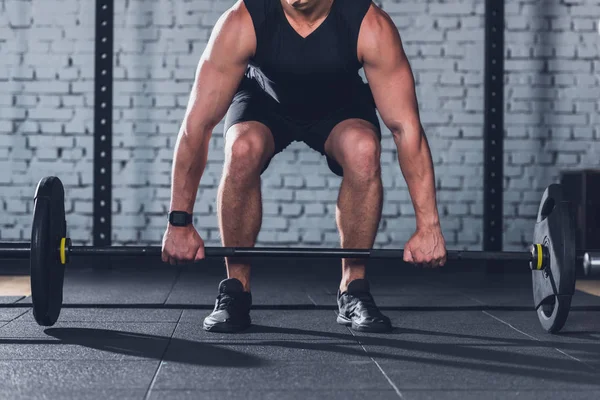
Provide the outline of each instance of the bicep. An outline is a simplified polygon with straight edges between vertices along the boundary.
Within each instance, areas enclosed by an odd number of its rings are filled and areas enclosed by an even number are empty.
[[[249,15],[241,2],[242,9],[227,11],[219,20],[215,26],[208,43],[199,61],[186,113],[186,125],[189,125],[189,129],[213,128],[223,118],[240,83],[256,45],[255,40],[254,29]]]
[[[362,56],[363,66],[378,109],[385,124],[394,132],[402,131],[407,129],[420,127],[414,77],[408,60],[404,51],[400,37],[396,28],[388,17],[384,15],[374,17],[359,41],[359,47],[362,43]]]
[[[375,101],[377,107],[385,124],[393,131],[401,131],[407,128],[407,125],[419,125],[418,105],[415,91],[414,80],[410,67],[407,62],[406,65],[399,66],[389,69],[365,66],[365,73],[369,82]]]
[[[245,71],[245,67],[237,67],[231,66],[224,69],[215,64],[209,60],[201,60],[198,65],[195,82],[190,95],[186,113],[186,130],[198,130],[211,129],[219,123],[224,116],[226,112]]]

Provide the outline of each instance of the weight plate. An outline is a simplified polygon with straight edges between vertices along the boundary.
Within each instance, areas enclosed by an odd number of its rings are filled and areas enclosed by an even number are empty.
[[[538,317],[543,329],[550,333],[556,333],[560,331],[567,320],[570,309],[572,295],[557,295],[547,298],[540,306],[537,310]]]
[[[34,318],[39,325],[46,326],[53,326],[58,318],[62,305],[63,297],[64,265],[60,263],[59,250],[59,245],[61,238],[66,237],[66,227],[64,201],[64,189],[60,180],[55,177],[46,177],[41,180],[37,187],[34,199],[34,207],[31,242],[30,267],[30,277]]]
[[[532,279],[534,303],[540,322],[545,330],[551,333],[557,332],[564,326],[570,309],[571,298],[575,290],[576,269],[575,238],[575,227],[573,210],[571,205],[564,195],[561,185],[553,184],[546,189],[541,200],[534,232],[533,243],[545,246],[549,254],[548,265],[541,271],[532,271]]]

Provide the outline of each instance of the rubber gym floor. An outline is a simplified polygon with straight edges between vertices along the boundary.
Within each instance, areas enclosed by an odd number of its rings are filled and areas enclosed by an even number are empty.
[[[335,301],[339,275],[338,260],[256,260],[253,272],[253,327],[242,334],[210,334],[201,329],[203,318],[213,306],[219,281],[225,276],[221,261],[213,260],[179,269],[138,259],[104,261],[110,268],[86,268],[89,261],[74,262],[67,269],[63,311],[55,327],[42,328],[32,320],[27,275],[0,278],[0,399],[452,399],[600,399],[600,296],[600,281],[579,281],[567,325],[558,336],[543,332],[532,306],[531,279],[526,266],[507,265],[503,273],[487,273],[481,265],[447,267],[442,270],[426,271],[387,262],[373,263],[368,270],[373,293],[380,307],[390,316],[396,329],[391,334],[365,334],[354,332],[335,323]],[[4,260],[4,267],[22,272],[26,265]]]

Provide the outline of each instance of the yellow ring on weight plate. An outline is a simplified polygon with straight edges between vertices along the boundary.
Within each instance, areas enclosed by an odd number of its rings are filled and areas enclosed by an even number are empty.
[[[541,244],[536,244],[537,252],[537,264],[536,268],[537,270],[541,270],[543,266],[543,249]]]
[[[59,253],[60,259],[61,264],[64,265],[66,264],[66,238],[62,237],[60,241]]]

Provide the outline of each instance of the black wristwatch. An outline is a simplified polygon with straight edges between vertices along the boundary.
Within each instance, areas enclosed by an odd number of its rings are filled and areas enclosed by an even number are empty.
[[[186,212],[180,211],[171,211],[168,216],[169,223],[174,226],[181,227],[183,227],[189,225],[193,222],[193,215]]]

